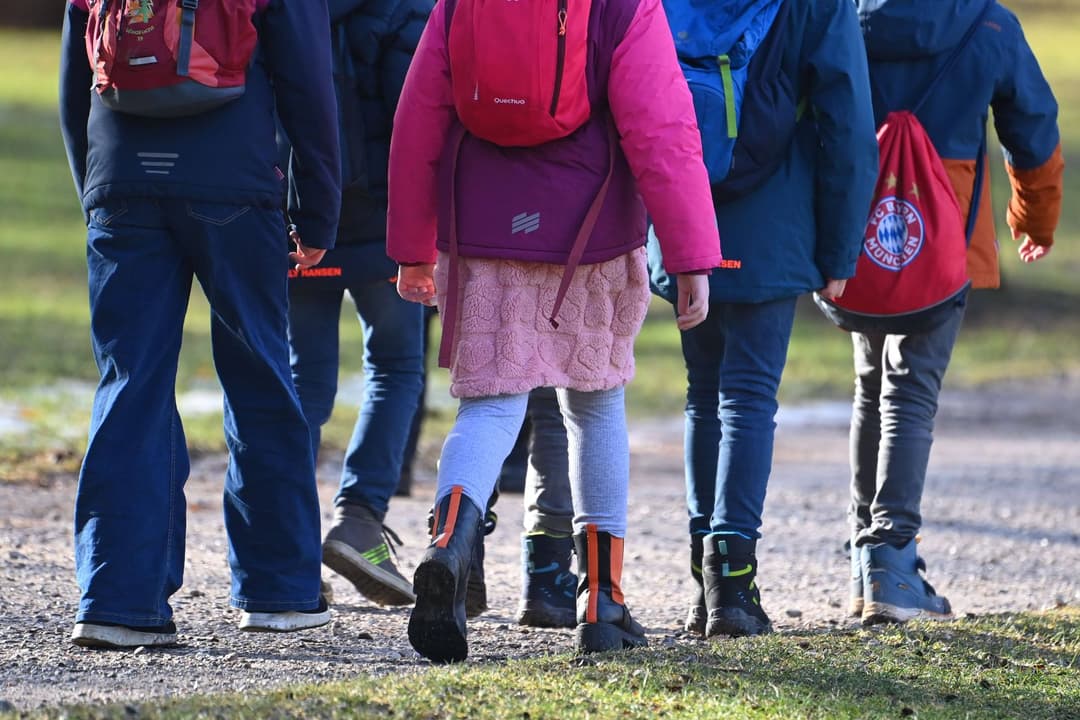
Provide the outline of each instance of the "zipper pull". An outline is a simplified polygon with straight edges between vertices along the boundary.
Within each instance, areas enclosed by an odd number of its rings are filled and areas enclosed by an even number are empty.
[[[558,33],[561,37],[566,35],[566,31],[567,9],[560,9],[558,13],[558,18],[559,28]]]

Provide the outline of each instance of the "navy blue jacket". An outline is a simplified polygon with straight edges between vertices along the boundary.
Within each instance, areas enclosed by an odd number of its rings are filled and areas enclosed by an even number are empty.
[[[60,95],[61,124],[72,173],[85,210],[113,197],[174,197],[276,208],[283,206],[286,186],[284,172],[279,168],[275,137],[275,108],[285,129],[297,141],[293,149],[289,214],[307,246],[325,249],[334,245],[340,198],[340,164],[335,101],[332,82],[327,0],[270,0],[267,8],[256,17],[259,42],[242,97],[215,110],[187,118],[153,119],[122,114],[106,108],[91,87],[92,74],[83,42],[88,14],[73,3],[69,4],[63,30]],[[149,174],[144,164],[147,152],[175,154],[175,164],[167,174]]]
[[[993,122],[1005,156],[1012,191],[1006,215],[1007,223],[1041,245],[1051,245],[1061,209],[1063,170],[1057,103],[1014,13],[994,1],[964,49],[919,110],[918,117],[945,164],[962,209],[972,207],[976,158],[986,129],[989,108],[993,108]],[[880,123],[889,111],[913,107],[987,5],[986,0],[857,0],[869,59],[876,121]],[[975,287],[997,287],[1000,281],[997,245],[989,182],[984,182],[978,203],[977,220],[968,251],[968,273]]]
[[[822,288],[827,280],[853,277],[878,170],[878,154],[869,87],[866,56],[852,0],[787,0],[791,5],[785,27],[781,68],[810,109],[798,126],[783,163],[769,180],[746,196],[715,206],[724,259],[721,267],[710,274],[710,302],[763,302],[794,296]]]

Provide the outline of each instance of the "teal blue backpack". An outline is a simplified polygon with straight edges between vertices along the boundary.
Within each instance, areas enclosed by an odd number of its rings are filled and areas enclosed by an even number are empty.
[[[678,58],[692,94],[698,126],[701,133],[704,159],[717,201],[723,202],[745,195],[771,177],[785,157],[800,114],[795,85],[781,68],[790,0],[662,0],[674,38]]]

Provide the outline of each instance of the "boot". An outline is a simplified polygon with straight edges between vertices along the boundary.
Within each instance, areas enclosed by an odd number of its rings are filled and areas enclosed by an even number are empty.
[[[861,617],[864,609],[864,586],[861,563],[861,549],[855,545],[856,536],[853,534],[851,538],[845,545],[849,553],[850,567],[850,583],[848,613],[851,617]]]
[[[690,536],[690,568],[693,581],[691,603],[688,611],[684,629],[689,632],[704,636],[706,631],[707,619],[707,613],[702,572],[703,543],[704,533],[692,532]]]
[[[734,534],[712,533],[704,537],[702,572],[707,610],[706,637],[725,636],[737,637],[763,634],[771,632],[771,622],[761,606],[759,590],[755,582],[757,567],[755,552],[757,542]]]
[[[360,594],[379,605],[410,605],[415,599],[411,584],[398,570],[393,561],[396,554],[395,545],[401,546],[401,539],[369,508],[361,504],[344,503],[335,507],[333,524],[322,545],[323,564],[350,581]]]
[[[471,619],[478,616],[488,610],[484,569],[484,562],[485,550],[484,545],[485,537],[494,532],[497,522],[497,514],[490,508],[498,494],[493,497],[483,518],[482,531],[473,547],[473,553],[470,565],[466,591],[466,616]]]
[[[409,620],[408,635],[411,644],[419,653],[435,662],[443,663],[463,661],[467,656],[465,599],[470,562],[481,531],[482,511],[463,494],[461,486],[453,486],[450,494],[442,498],[434,509],[432,540],[415,571],[413,584],[416,595],[416,603]]]
[[[577,618],[576,643],[579,652],[586,653],[619,650],[647,645],[643,627],[634,620],[625,605],[620,583],[623,557],[623,539],[597,530],[595,525],[589,524],[584,533],[574,534],[574,541],[578,562],[578,581],[576,607]]]
[[[576,612],[575,589],[579,579],[570,571],[570,560],[574,544],[572,536],[557,536],[539,532],[522,535],[522,565],[523,577],[522,594],[517,619],[518,625],[546,628],[574,628],[576,624]]]
[[[917,539],[913,538],[899,548],[887,543],[865,545],[859,548],[865,600],[862,616],[862,625],[885,623],[903,623],[913,619],[947,620],[952,618],[951,605],[945,597],[937,595],[934,589],[922,576],[926,569],[925,563],[916,550]]]

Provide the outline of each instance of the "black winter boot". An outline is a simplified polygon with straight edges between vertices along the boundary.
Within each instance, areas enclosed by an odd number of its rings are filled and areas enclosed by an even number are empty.
[[[578,562],[578,582],[576,608],[577,618],[576,641],[578,652],[585,653],[619,650],[647,645],[643,627],[634,620],[625,605],[620,583],[623,557],[623,539],[598,530],[591,523],[583,533],[573,535]]]
[[[757,567],[755,552],[757,540],[750,540],[734,534],[714,534],[704,536],[702,571],[706,604],[708,611],[705,635],[711,637],[724,635],[734,637],[765,634],[771,631],[771,622],[761,606],[759,591],[755,582]]]
[[[517,620],[520,625],[536,627],[559,628],[573,628],[577,625],[575,592],[578,579],[570,570],[570,559],[574,549],[572,536],[555,536],[541,533],[522,534],[522,566],[523,578],[522,593]]]
[[[486,536],[494,532],[497,524],[497,516],[492,507],[499,493],[495,492],[485,513],[481,527],[481,533],[474,544],[467,583],[466,598],[466,618],[474,618],[488,610],[484,564],[485,551],[484,544]]]
[[[468,653],[466,634],[466,591],[470,562],[481,531],[482,511],[465,496],[460,486],[454,486],[449,494],[435,506],[432,539],[415,572],[413,581],[416,603],[409,620],[408,635],[411,644],[421,655],[440,663],[464,661]]]
[[[707,613],[702,572],[704,533],[692,532],[690,536],[690,570],[693,581],[691,600],[684,628],[686,631],[700,635],[706,635]]]

